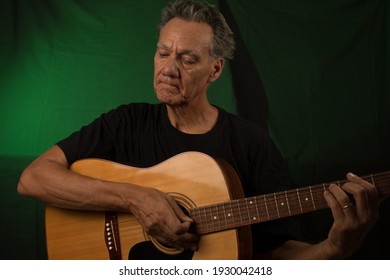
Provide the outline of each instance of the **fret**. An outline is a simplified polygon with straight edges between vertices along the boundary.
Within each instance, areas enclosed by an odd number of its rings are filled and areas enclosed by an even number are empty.
[[[328,207],[323,195],[324,192],[328,190],[329,184],[336,184],[341,185],[341,180],[336,182],[288,190],[264,195],[245,198],[218,203],[213,205],[190,209],[190,216],[194,219],[197,232],[203,234],[237,227],[280,218],[310,212]],[[389,182],[390,172],[378,175],[369,175],[364,180],[371,181],[373,185],[377,187],[380,195],[383,196],[390,195]]]
[[[231,221],[231,224],[235,224],[234,219],[233,211],[232,207],[232,203],[230,201],[229,203],[229,207],[228,212],[225,216],[225,219]]]
[[[245,204],[248,215],[249,220],[251,220],[251,215],[249,209],[248,202],[246,198],[245,200]]]
[[[193,219],[194,220],[195,226],[197,232],[200,232],[201,221],[201,217],[198,215],[199,213],[198,209],[194,208],[196,209],[190,209],[189,211],[190,215]]]
[[[257,217],[260,219],[261,218],[259,214],[258,204],[257,201],[257,197],[254,197],[255,203],[254,203],[256,210]]]
[[[303,213],[303,209],[300,196],[299,191],[299,189],[296,189],[296,191],[297,195],[300,208],[301,213]]]
[[[376,185],[374,181],[373,175],[371,173],[370,178],[371,176],[371,181],[373,186],[377,186]]]
[[[278,200],[279,213],[280,217],[286,216],[286,214],[288,211],[288,207],[286,199],[285,194],[284,192],[279,192],[281,193],[277,193],[276,196]]]
[[[220,226],[220,215],[218,210],[218,206],[213,206],[215,207],[211,208],[209,209],[211,209],[211,213],[210,213],[212,217],[211,223],[214,228],[216,227],[219,228]],[[213,212],[213,208],[216,209]]]
[[[196,221],[196,225],[198,226],[202,225],[203,221],[202,220],[202,215],[198,212],[200,211],[194,211],[192,215],[195,219],[196,215],[198,217]],[[194,210],[198,210],[200,209],[196,209]]]
[[[266,200],[269,218],[270,219],[275,219],[280,217],[278,209],[277,201],[275,197],[275,194],[268,194],[270,195],[265,195],[265,200]]]
[[[267,218],[269,221],[270,217],[268,207],[266,197],[267,196],[263,195],[264,203],[267,215]]]
[[[310,197],[310,189],[308,188],[304,188],[297,190],[299,192],[300,200],[302,207],[302,213],[305,213],[313,210],[313,205]]]
[[[298,194],[295,189],[293,190],[287,190],[284,192],[284,196],[286,203],[286,207],[287,213],[284,214],[289,216],[293,215],[300,214],[302,210],[300,206],[301,206]]]
[[[280,213],[277,199],[276,194],[277,193],[274,193],[274,197],[277,213],[278,217],[280,217]]]
[[[316,206],[313,198],[312,188],[310,185],[309,187],[311,199],[313,205],[313,209],[316,210]]]
[[[249,212],[248,198],[243,198],[245,199],[240,200],[241,206],[242,221],[244,225],[245,224],[252,223],[250,211]],[[243,205],[241,204],[244,203]]]
[[[290,205],[292,206],[294,202],[294,198],[296,199],[295,197],[291,197],[291,199],[293,200],[289,201],[289,194],[292,192],[284,191],[283,192],[275,193],[277,194],[273,196],[276,197],[278,208],[278,217],[283,217],[291,215],[293,211],[292,212],[293,208],[290,207]]]
[[[222,204],[223,218],[224,216],[225,224],[226,228],[228,225],[227,219],[227,215],[225,209],[225,204]]]
[[[262,195],[257,197],[256,196],[255,202],[256,200],[256,209],[258,214],[259,220],[266,221],[270,220],[269,219],[269,215],[265,199],[264,195]]]
[[[258,217],[257,212],[257,208],[254,202],[253,203],[253,198],[246,198],[247,211],[248,211],[249,220],[251,223],[255,223],[257,221]],[[256,207],[256,214],[252,213],[253,207]]]
[[[206,225],[206,229],[209,230],[209,228],[207,216],[206,208],[203,208],[203,212],[204,218],[205,223],[202,223]]]
[[[288,210],[289,215],[291,215],[291,211],[289,203],[288,194],[287,196],[287,191],[285,191],[286,202]]]
[[[237,200],[238,210],[240,220],[240,224],[242,224],[243,220],[242,218],[240,206],[240,202],[238,201]]]

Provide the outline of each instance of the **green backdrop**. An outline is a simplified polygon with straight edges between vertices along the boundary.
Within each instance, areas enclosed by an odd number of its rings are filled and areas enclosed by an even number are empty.
[[[226,67],[222,76],[210,89],[209,96],[213,103],[253,121],[266,128],[285,157],[295,184],[300,186],[343,178],[348,170],[362,175],[390,169],[390,139],[389,32],[390,28],[388,0],[322,0],[318,1],[302,0],[221,0],[212,2],[219,5],[236,34],[237,48],[234,60]],[[0,188],[0,219],[9,226],[0,228],[0,237],[8,242],[0,250],[0,259],[46,259],[44,233],[43,204],[16,194],[16,185],[21,171],[34,158],[57,142],[104,112],[124,103],[143,101],[156,102],[153,90],[153,58],[157,36],[156,27],[160,11],[167,1],[120,0],[116,1],[100,0],[18,0],[1,0],[0,5]],[[362,247],[352,258],[390,258],[388,240],[390,232],[388,222],[390,207],[387,201],[381,207],[381,217]],[[305,235],[310,241],[323,238],[331,223],[330,212],[326,210],[300,217]]]

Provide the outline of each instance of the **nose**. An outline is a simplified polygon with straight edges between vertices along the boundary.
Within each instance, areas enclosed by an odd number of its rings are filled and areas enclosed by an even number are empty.
[[[178,78],[179,76],[179,68],[177,62],[174,57],[169,57],[171,58],[166,59],[162,72],[164,76],[167,76],[173,78]]]

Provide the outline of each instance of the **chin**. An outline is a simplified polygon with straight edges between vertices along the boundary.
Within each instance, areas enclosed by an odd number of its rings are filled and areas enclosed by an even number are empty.
[[[183,104],[185,101],[185,99],[179,94],[174,94],[170,92],[165,91],[161,92],[161,91],[156,94],[158,100],[162,103],[163,103],[174,106]]]
[[[172,106],[179,106],[185,103],[183,100],[177,100],[167,99],[169,100],[165,99],[159,99],[160,102],[167,105]]]

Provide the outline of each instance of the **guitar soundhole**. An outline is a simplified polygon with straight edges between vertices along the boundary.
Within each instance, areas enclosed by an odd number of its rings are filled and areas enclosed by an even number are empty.
[[[135,245],[129,250],[128,259],[131,260],[180,260],[189,260],[193,258],[194,252],[191,250],[186,250],[182,251],[174,248],[174,247],[164,244],[158,241],[154,238],[148,235],[144,231],[145,238],[146,240]],[[189,210],[196,205],[187,197],[181,194],[175,193],[168,193],[174,197],[176,201],[184,213],[189,216]],[[188,232],[195,232],[195,227],[193,223]]]
[[[150,241],[144,241],[135,245],[129,250],[128,259],[131,260],[191,260],[193,256],[194,252],[190,250],[186,250],[178,254],[172,255],[166,254],[155,247],[155,245]]]
[[[185,215],[190,216],[189,210],[185,208],[184,207],[183,205],[179,204],[179,206]],[[193,233],[197,232],[195,230],[195,225],[193,222],[190,226],[189,230],[188,231],[189,233]],[[171,246],[161,242],[159,242],[163,247],[174,250],[174,247]]]

